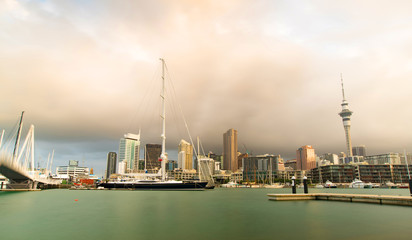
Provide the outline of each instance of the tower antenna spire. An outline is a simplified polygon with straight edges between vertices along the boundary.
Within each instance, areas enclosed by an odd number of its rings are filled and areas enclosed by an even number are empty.
[[[347,100],[345,98],[344,87],[342,73],[340,74],[341,76],[341,80],[342,92],[343,100]]]

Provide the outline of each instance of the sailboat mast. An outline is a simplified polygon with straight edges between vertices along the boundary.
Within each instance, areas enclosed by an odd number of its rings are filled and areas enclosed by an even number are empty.
[[[162,132],[161,136],[162,142],[161,163],[161,169],[162,177],[162,181],[165,181],[165,171],[167,156],[166,158],[165,143],[166,138],[165,133],[165,126],[166,128],[165,119],[165,78],[164,73],[165,67],[165,63],[164,59],[160,58],[160,60],[162,63],[162,91],[161,95],[162,105],[162,116],[161,114],[162,122]]]
[[[50,168],[49,169],[49,173],[52,173],[52,168],[54,156],[54,149],[53,149],[51,157]]]
[[[406,149],[404,149],[404,155],[405,161],[407,168],[408,175],[408,179],[411,179],[409,169],[407,157]]]
[[[17,156],[18,152],[19,145],[20,141],[20,137],[22,129],[22,123],[24,112],[23,110],[21,116],[20,120],[18,132],[16,138],[15,145],[13,153],[13,160],[15,160]]]
[[[2,133],[0,139],[0,150],[1,148],[2,144],[5,131],[3,128]]]

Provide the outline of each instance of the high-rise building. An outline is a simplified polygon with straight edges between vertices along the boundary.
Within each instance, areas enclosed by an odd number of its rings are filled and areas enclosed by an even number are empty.
[[[237,130],[235,130],[231,128],[232,129],[226,130],[228,131],[223,134],[223,169],[226,170],[230,170],[235,173],[238,169],[237,152]]]
[[[160,169],[161,167],[161,161],[159,161],[160,155],[161,157],[162,145],[160,144],[146,144],[145,149],[145,153],[146,169],[148,170],[155,171]]]
[[[193,169],[193,146],[189,143],[182,139],[178,147],[178,153],[179,151],[178,158],[178,168],[190,170]]]
[[[365,145],[362,145],[358,146],[352,147],[352,152],[354,156],[366,156],[366,149]]]
[[[125,137],[120,139],[119,150],[119,155],[118,157],[119,163],[125,161],[126,163],[126,167],[125,172],[132,172],[138,169],[133,169],[135,161],[139,160],[140,154],[140,133],[138,134],[134,134],[128,133],[123,136]]]
[[[297,155],[296,161],[296,165],[297,169],[295,170],[308,170],[312,169],[316,167],[316,157],[315,150],[312,146],[308,145],[304,145],[306,146],[303,146],[296,151]]]
[[[326,154],[323,154],[322,159],[325,160],[329,161],[331,164],[335,164],[335,165],[339,164],[339,158],[337,154],[328,153],[324,153]]]
[[[117,157],[117,153],[115,152],[109,152],[107,156],[107,165],[106,178],[107,180],[110,176],[112,174],[116,173]]]
[[[341,103],[342,109],[342,111],[338,114],[341,116],[343,123],[345,132],[346,140],[347,155],[348,157],[352,157],[353,156],[352,151],[352,145],[350,131],[351,122],[350,119],[353,112],[349,110],[348,103],[346,100],[344,92],[343,81],[342,75],[341,77],[342,93],[343,97],[342,104]]]

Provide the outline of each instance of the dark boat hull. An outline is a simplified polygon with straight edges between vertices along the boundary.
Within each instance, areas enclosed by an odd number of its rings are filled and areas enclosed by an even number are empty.
[[[106,189],[116,189],[139,190],[202,190],[206,189],[206,186],[208,182],[193,182],[171,183],[146,182],[144,183],[138,182],[138,183],[116,182],[110,182],[106,183],[101,183],[96,186],[100,187],[104,187]]]

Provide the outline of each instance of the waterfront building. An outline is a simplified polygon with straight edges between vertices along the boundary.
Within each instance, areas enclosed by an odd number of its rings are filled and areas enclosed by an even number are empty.
[[[82,178],[89,175],[89,168],[85,167],[81,167],[78,165],[78,161],[72,160],[70,160],[68,166],[58,166],[56,169],[56,174],[57,174],[56,178],[63,179],[73,179]]]
[[[364,161],[370,164],[399,164],[401,163],[400,159],[400,155],[397,153],[388,153],[384,154],[380,154],[378,155],[366,156],[364,157]]]
[[[223,151],[224,149],[223,156],[223,169],[226,170],[230,170],[235,173],[238,169],[238,154],[237,156],[238,151],[237,138],[238,133],[237,130],[231,129],[229,129],[223,136]]]
[[[362,145],[358,146],[352,147],[352,150],[353,156],[366,156],[366,147],[365,145]]]
[[[268,182],[270,178],[270,174],[272,174],[272,179],[277,178],[278,165],[280,156],[276,156],[267,154],[266,155],[262,155],[247,157],[242,159],[243,171],[243,176],[245,181],[250,182]]]
[[[196,170],[195,169],[185,170],[179,169],[175,169],[169,173],[170,176],[176,180],[192,180],[200,178]]]
[[[106,175],[106,179],[109,179],[110,175],[116,173],[117,157],[117,153],[115,152],[109,152],[107,156],[107,166]]]
[[[346,142],[347,153],[348,157],[349,157],[353,156],[352,151],[352,145],[350,131],[351,123],[350,119],[353,112],[349,110],[348,103],[346,100],[344,92],[343,81],[343,79],[341,75],[342,94],[343,98],[341,106],[342,106],[342,111],[338,114],[341,116],[343,123],[345,132]]]
[[[322,166],[311,170],[312,180],[314,183],[323,182],[329,180],[335,183],[350,183],[356,178],[366,183],[376,183],[383,184],[389,181],[395,183],[408,183],[408,177],[406,165],[392,164],[342,164],[340,165],[332,165]]]
[[[146,168],[148,171],[155,172],[160,169],[161,165],[161,161],[159,161],[161,153],[161,148],[162,148],[161,144],[146,144],[145,148],[145,152]]]
[[[193,146],[189,143],[182,139],[179,144],[178,149],[178,168],[190,170],[191,169],[193,169]]]
[[[296,161],[296,170],[309,170],[316,167],[316,159],[315,150],[312,146],[308,145],[304,145],[306,146],[303,146],[296,151],[297,156]]]
[[[284,163],[285,169],[289,168],[293,170],[296,170],[297,168],[296,163],[296,159],[292,159],[288,160]]]
[[[241,171],[236,171],[238,172],[234,172],[230,174],[230,176],[229,181],[237,183],[239,183],[244,179],[243,174],[243,172]]]
[[[328,180],[333,182],[336,183],[349,183],[353,181],[357,176],[355,172],[354,165],[341,164],[339,165],[327,165],[318,167],[310,170],[310,174],[314,183],[323,183]]]
[[[118,157],[119,163],[123,161],[127,162],[126,163],[126,167],[125,172],[134,172],[138,170],[133,168],[136,167],[136,160],[139,160],[140,154],[140,133],[138,134],[134,134],[128,133],[123,136],[125,137],[120,139],[119,149],[119,153]]]

